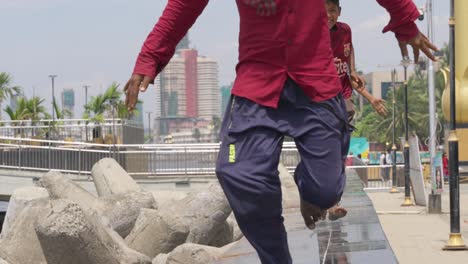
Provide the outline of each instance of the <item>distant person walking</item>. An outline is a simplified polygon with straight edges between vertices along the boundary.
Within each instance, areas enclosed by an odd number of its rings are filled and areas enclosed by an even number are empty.
[[[389,177],[388,168],[386,167],[382,167],[385,166],[388,164],[387,161],[387,156],[385,152],[383,151],[380,156],[380,160],[379,164],[381,165],[380,172],[380,177],[383,183],[384,182],[388,181],[388,175]]]
[[[449,176],[449,161],[445,152],[443,152],[442,159],[443,166],[444,180],[448,180]]]

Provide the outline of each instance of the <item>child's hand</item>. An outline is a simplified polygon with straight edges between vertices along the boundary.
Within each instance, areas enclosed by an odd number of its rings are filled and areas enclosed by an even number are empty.
[[[365,82],[364,78],[355,72],[351,72],[350,75],[350,79],[353,90],[354,89],[358,91],[365,89],[366,82]]]
[[[374,98],[370,100],[370,102],[375,111],[381,116],[386,116],[388,112],[385,106],[385,101],[382,99],[378,98]]]

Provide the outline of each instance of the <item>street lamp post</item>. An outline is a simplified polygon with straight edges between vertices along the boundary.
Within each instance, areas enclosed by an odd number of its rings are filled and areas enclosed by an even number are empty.
[[[58,75],[50,75],[47,77],[51,78],[52,88],[52,119],[54,123],[55,119],[55,110],[54,106],[55,100],[55,94],[54,81],[57,76]]]
[[[52,124],[56,123],[55,122],[55,109],[54,105],[55,101],[55,91],[54,82],[57,75],[52,74],[47,77],[51,78],[52,90]],[[52,136],[51,133],[52,133],[50,120],[49,123],[49,128],[48,137],[49,141]],[[49,159],[50,161],[50,156]]]
[[[450,133],[448,141],[449,149],[449,175],[450,197],[450,232],[449,239],[446,246],[445,245],[444,250],[467,250],[467,249],[460,231],[460,215],[459,172],[459,151],[458,138],[456,134],[456,71],[455,58],[456,54],[455,43],[455,0],[450,0],[450,17],[449,24],[450,42],[449,46],[450,54],[450,121]]]
[[[410,154],[409,147],[410,149],[409,140],[409,135],[408,102],[408,89],[407,70],[411,62],[408,57],[405,57],[401,63],[404,68],[404,104],[405,118],[404,116],[405,122],[405,134],[404,157],[404,163],[405,185],[405,199],[402,206],[412,206],[413,202],[411,201],[410,186]]]
[[[393,122],[392,131],[392,188],[390,192],[391,193],[399,193],[398,188],[397,190],[396,169],[396,152],[397,148],[395,142],[396,126],[395,122],[396,100],[395,95],[396,83],[395,85],[397,75],[396,70],[397,69],[393,69],[392,74],[392,80],[393,96],[392,103],[393,107],[392,116],[392,124]]]
[[[148,118],[148,131],[149,135],[148,137],[151,144],[152,142],[152,135],[151,120],[151,116],[152,112],[147,112]]]
[[[83,86],[85,90],[85,105],[89,104],[88,103],[88,88],[92,86],[89,85],[85,85]]]
[[[92,86],[89,85],[85,85],[83,86],[85,90],[85,106],[89,105],[88,104],[88,88]],[[85,126],[85,133],[86,141],[88,141],[88,121],[86,121]]]
[[[428,68],[427,72],[428,78],[429,111],[429,140],[430,162],[430,169],[432,186],[431,191],[429,195],[428,202],[428,213],[441,213],[441,195],[436,192],[437,187],[436,170],[436,163],[435,165],[436,157],[436,113],[435,92],[434,69],[434,64],[432,60],[428,60]],[[428,0],[426,5],[426,9],[428,26],[428,38],[432,43],[434,42],[433,25],[433,0]]]
[[[110,101],[112,112],[112,135],[113,153],[113,158],[117,160],[116,155],[116,136],[115,119],[115,107],[116,101],[114,99],[110,100]]]

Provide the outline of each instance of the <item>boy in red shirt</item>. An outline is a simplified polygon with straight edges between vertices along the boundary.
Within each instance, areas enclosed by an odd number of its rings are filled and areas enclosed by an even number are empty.
[[[232,91],[231,102],[226,110],[220,135],[222,140],[216,165],[216,174],[230,204],[242,232],[255,249],[262,264],[291,264],[292,260],[288,247],[287,235],[283,222],[281,202],[281,186],[277,170],[284,136],[289,136],[295,139],[301,159],[294,174],[301,199],[301,213],[308,228],[313,229],[317,221],[322,220],[324,212],[340,200],[343,192],[345,179],[343,162],[348,150],[348,128],[339,78],[334,65],[326,13],[323,0],[236,0],[240,20],[239,41],[239,62],[236,68],[236,78]],[[127,107],[130,111],[135,108],[139,92],[144,92],[168,63],[175,51],[175,47],[205,8],[210,0],[170,0],[158,22],[147,38],[137,59],[132,76],[125,86]],[[437,50],[419,30],[414,21],[421,15],[412,0],[375,0],[389,12],[391,21],[383,30],[394,32],[404,57],[408,56],[407,45],[412,45],[416,63],[421,50],[433,60],[430,49]]]
[[[388,113],[382,99],[373,97],[365,88],[365,80],[356,72],[355,63],[355,56],[352,41],[352,32],[350,27],[346,24],[338,21],[338,19],[341,14],[340,0],[326,0],[326,6],[328,18],[328,24],[330,31],[331,44],[333,52],[335,64],[340,80],[342,87],[342,93],[345,100],[349,123],[352,123],[355,113],[355,109],[352,100],[352,93],[354,89],[369,101],[377,113],[384,116]],[[336,220],[345,216],[347,212],[345,208],[336,205],[328,210],[330,220]]]

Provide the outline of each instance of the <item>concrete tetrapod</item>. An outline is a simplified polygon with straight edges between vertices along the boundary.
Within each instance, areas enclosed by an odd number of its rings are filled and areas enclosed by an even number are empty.
[[[10,226],[9,231],[0,241],[0,257],[12,264],[47,264],[41,247],[34,228],[38,218],[50,212],[50,202],[46,199],[40,199],[32,202],[22,210],[22,211],[16,218],[15,222]]]
[[[149,258],[127,247],[120,236],[109,228],[105,227],[95,216],[86,214],[82,208],[77,204],[68,200],[59,199],[51,201],[51,212],[39,218],[35,229],[46,259],[48,264],[147,264],[152,263]]]
[[[92,212],[100,216],[102,221],[108,224],[123,237],[127,236],[133,227],[135,222],[138,217],[141,208],[155,208],[157,207],[152,194],[149,192],[132,192],[107,196],[99,199],[71,180],[58,172],[52,171],[42,177],[39,184],[48,190],[50,197],[56,199],[68,199],[78,204],[81,208],[87,212]]]
[[[210,264],[214,262],[224,251],[223,249],[219,248],[190,243],[186,243],[177,247],[175,250],[165,256],[158,256],[153,260],[153,264]]]
[[[235,218],[234,213],[231,213],[228,218],[227,221],[227,223],[231,226],[232,232],[232,242],[238,241],[239,240],[244,236],[238,225],[237,221]]]
[[[93,167],[91,172],[96,189],[99,196],[106,196],[114,194],[122,194],[130,192],[142,192],[143,190],[127,172],[122,168],[118,162],[111,158],[104,158],[97,162]]]
[[[0,259],[0,264],[10,264],[1,258]]]
[[[229,230],[225,225],[227,218],[232,211],[223,192],[218,183],[212,185],[206,190],[190,193],[183,199],[175,202],[169,207],[160,208],[158,211],[152,211],[144,210],[137,221],[133,230],[125,239],[128,246],[151,257],[154,257],[161,253],[167,253],[171,251],[179,245],[185,242],[207,245],[214,241],[218,240],[223,228]]]
[[[166,264],[167,260],[169,254],[166,254],[162,253],[158,255],[153,259],[152,264]]]
[[[142,209],[139,217],[138,218],[132,231],[125,239],[126,244],[131,248],[152,258],[161,253],[168,253],[170,252],[179,245],[185,242],[189,233],[189,227],[186,225],[177,221],[172,215],[162,213],[161,210]]]
[[[12,195],[9,201],[8,207],[3,225],[2,233],[0,234],[0,238],[6,236],[9,230],[12,225],[16,220],[19,214],[31,203],[39,199],[48,199],[49,195],[46,189],[38,187],[24,187],[15,190]]]
[[[279,163],[278,167],[280,182],[281,180],[282,196],[282,204],[283,208],[293,207],[297,205],[300,200],[300,198],[296,183],[295,184],[294,178],[284,165],[281,163]]]

